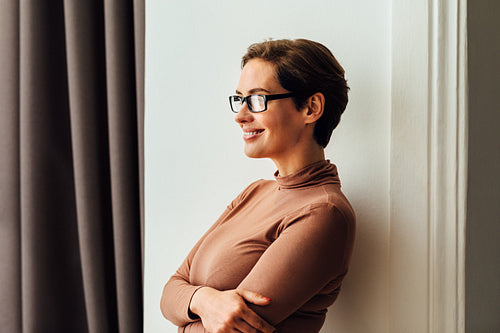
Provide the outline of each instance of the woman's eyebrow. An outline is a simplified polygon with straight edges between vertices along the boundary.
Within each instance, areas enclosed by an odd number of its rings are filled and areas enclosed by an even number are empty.
[[[272,93],[268,90],[263,88],[254,88],[248,91],[248,93],[249,95],[254,94],[260,92],[265,92],[270,94]],[[236,94],[243,95],[240,91],[236,90]]]

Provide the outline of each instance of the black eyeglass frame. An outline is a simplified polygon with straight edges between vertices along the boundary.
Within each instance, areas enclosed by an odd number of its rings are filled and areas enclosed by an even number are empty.
[[[254,94],[243,97],[236,95],[229,96],[230,107],[231,107],[232,112],[237,113],[240,111],[238,110],[234,110],[232,101],[235,97],[239,98],[243,98],[241,100],[241,105],[243,105],[246,101],[249,111],[253,113],[258,113],[263,112],[267,110],[267,102],[271,100],[276,100],[291,97],[297,96],[297,94],[292,92],[289,93],[277,94],[268,95]],[[264,101],[264,109],[262,110],[256,111],[252,110],[251,104],[250,103],[249,105],[247,101],[253,96],[258,96],[263,97]]]

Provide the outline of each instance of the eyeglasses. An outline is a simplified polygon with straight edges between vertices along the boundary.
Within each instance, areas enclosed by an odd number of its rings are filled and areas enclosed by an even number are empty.
[[[255,94],[244,97],[236,95],[229,96],[229,100],[231,109],[234,113],[238,113],[246,101],[249,111],[255,113],[262,112],[267,110],[267,101],[273,100],[282,99],[295,96],[295,93],[283,93],[285,94],[263,95],[259,95]]]

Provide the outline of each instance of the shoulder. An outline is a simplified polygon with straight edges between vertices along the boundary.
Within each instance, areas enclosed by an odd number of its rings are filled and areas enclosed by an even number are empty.
[[[301,209],[286,217],[282,224],[278,233],[278,239],[282,237],[290,244],[294,246],[301,246],[322,253],[322,258],[327,261],[333,258],[339,257],[345,270],[353,248],[356,230],[355,221],[355,216],[351,211],[335,205],[326,203],[317,203]]]
[[[318,233],[322,235],[322,238],[328,239],[335,235],[342,234],[347,237],[353,236],[355,232],[355,215],[350,205],[340,202],[335,203],[327,202],[316,202],[298,209],[286,216],[280,227],[280,233],[288,229],[303,232],[307,229],[307,233]]]
[[[355,214],[353,209],[347,198],[343,193],[338,184],[327,184],[329,185],[318,186],[299,193],[297,203],[299,203],[290,215],[295,217],[312,216],[321,219],[355,221]]]
[[[233,200],[229,206],[229,208],[233,208],[235,206],[239,203],[246,200],[251,197],[266,192],[271,191],[276,188],[276,182],[272,180],[259,179],[259,180],[253,182],[249,185]]]
[[[248,196],[257,192],[274,190],[277,186],[276,181],[270,180],[260,179],[256,181],[255,181],[249,185],[244,189],[240,195],[243,197]]]

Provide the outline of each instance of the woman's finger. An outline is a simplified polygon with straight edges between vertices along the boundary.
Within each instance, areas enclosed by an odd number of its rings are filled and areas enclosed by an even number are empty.
[[[275,331],[275,328],[270,324],[249,308],[245,308],[242,314],[242,318],[245,322],[248,325],[254,329],[258,332],[270,333]]]
[[[242,319],[238,320],[237,320],[235,324],[235,328],[238,332],[251,333],[258,333],[262,332],[258,329],[249,324],[245,321]]]
[[[244,310],[242,314],[242,319],[249,325],[260,332],[264,332],[266,333],[270,332],[274,332],[275,328],[248,307],[244,307]],[[255,292],[243,289],[238,289],[234,290],[247,302],[262,306],[268,305],[271,301],[271,299]]]
[[[258,294],[258,293],[243,289],[236,289],[236,292],[247,302],[262,306],[269,304],[271,301],[271,299],[262,295]]]
[[[273,327],[266,323],[268,326],[264,325],[264,326],[255,322],[252,324],[240,318],[240,319],[235,322],[235,324],[234,328],[238,331],[244,332],[247,333],[271,333],[275,331],[274,327]]]

